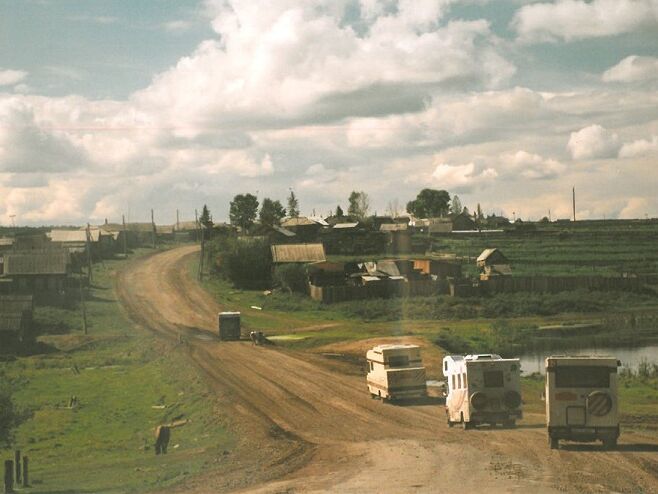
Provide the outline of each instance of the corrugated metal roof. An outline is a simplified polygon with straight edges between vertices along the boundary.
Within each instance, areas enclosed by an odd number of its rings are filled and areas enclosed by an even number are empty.
[[[408,224],[404,223],[389,223],[385,224],[380,225],[380,231],[384,232],[401,231],[406,231],[408,228]]]
[[[34,252],[14,253],[7,253],[4,257],[4,276],[23,275],[60,275],[68,273],[69,257],[69,253],[63,249],[53,249],[49,251]]]
[[[321,261],[325,261],[326,259],[323,245],[319,243],[317,244],[302,244],[272,245],[271,248],[273,263],[308,263]]]
[[[359,223],[357,222],[353,222],[351,223],[341,223],[335,224],[333,228],[336,229],[352,229],[358,227]]]

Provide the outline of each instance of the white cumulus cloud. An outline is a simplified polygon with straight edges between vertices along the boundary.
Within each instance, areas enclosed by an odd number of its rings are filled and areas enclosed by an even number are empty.
[[[12,86],[17,84],[24,80],[28,74],[26,71],[19,70],[5,69],[0,68],[0,86]]]
[[[605,71],[602,76],[603,82],[638,82],[658,79],[658,58],[647,56],[639,56],[633,55],[623,59],[619,63]]]
[[[611,158],[616,156],[620,148],[620,142],[617,134],[610,131],[599,125],[594,124],[571,133],[567,146],[573,159],[579,160],[600,159]]]
[[[658,136],[652,136],[651,140],[641,139],[623,145],[619,152],[619,158],[634,158],[646,156],[654,156],[658,157]]]
[[[594,0],[590,2],[583,0],[558,0],[550,3],[534,3],[524,6],[517,11],[512,22],[512,26],[523,41],[568,41],[589,38],[616,35],[641,29],[658,29],[658,2],[654,0]]]

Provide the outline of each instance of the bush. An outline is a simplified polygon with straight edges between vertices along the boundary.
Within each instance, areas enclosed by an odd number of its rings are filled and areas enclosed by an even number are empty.
[[[284,264],[276,267],[274,273],[274,283],[282,288],[282,290],[292,293],[307,294],[308,292],[308,277],[305,266],[300,264]]]
[[[233,239],[228,239],[223,242],[219,256],[218,270],[225,276],[239,289],[263,289],[271,287],[271,276],[272,260],[269,245],[264,240],[256,239],[243,240]]]

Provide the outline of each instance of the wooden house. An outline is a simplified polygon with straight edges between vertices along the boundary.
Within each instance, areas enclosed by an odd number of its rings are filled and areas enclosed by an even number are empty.
[[[476,261],[477,265],[481,269],[480,279],[485,280],[495,276],[508,276],[512,274],[510,262],[499,249],[494,248],[490,248],[484,250],[478,257]]]
[[[296,234],[297,238],[301,241],[308,242],[317,240],[319,232],[324,227],[317,222],[305,217],[296,217],[294,218],[289,218],[282,222],[280,226]]]
[[[34,341],[33,322],[33,297],[30,295],[17,295],[0,295],[0,354],[4,349],[13,350],[29,344]]]
[[[11,279],[12,293],[46,293],[57,295],[62,294],[67,285],[67,279],[71,270],[70,253],[65,249],[55,248],[38,251],[17,251],[3,255],[3,269],[2,278]]]

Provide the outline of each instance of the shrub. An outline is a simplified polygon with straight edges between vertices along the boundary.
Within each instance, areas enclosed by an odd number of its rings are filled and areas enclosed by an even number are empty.
[[[225,241],[220,256],[219,269],[237,288],[246,289],[262,289],[271,287],[271,276],[272,260],[269,245],[263,240],[258,239],[242,240],[232,239]]]
[[[274,283],[279,286],[285,291],[291,293],[308,294],[308,277],[305,266],[300,264],[285,264],[276,267],[274,273]]]

